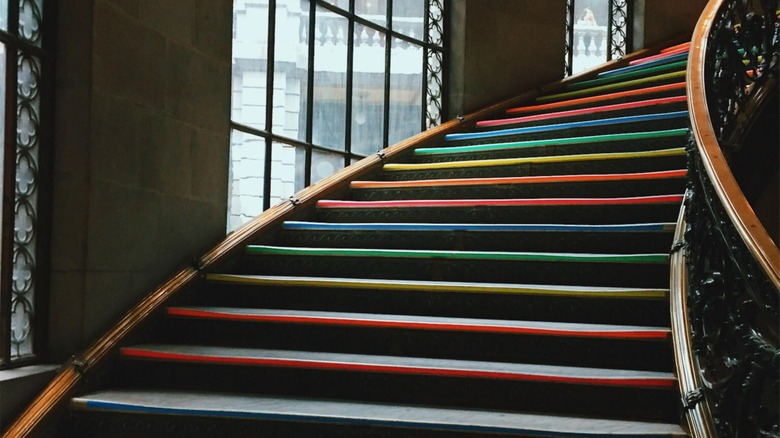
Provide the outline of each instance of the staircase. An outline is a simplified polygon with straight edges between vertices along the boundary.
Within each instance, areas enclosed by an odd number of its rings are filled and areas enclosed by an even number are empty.
[[[688,123],[684,81],[687,46],[680,46],[538,98],[528,106],[510,109],[502,119],[480,121],[473,131],[448,135],[439,147],[419,148],[404,162],[387,163],[374,180],[354,181],[345,199],[321,199],[311,217],[284,223],[280,231],[246,247],[244,255],[207,276],[201,287],[175,299],[145,342],[125,346],[98,389],[71,399],[64,435],[81,437],[260,436],[366,436],[465,437],[492,435],[543,437],[687,437],[680,425],[679,399],[671,344],[668,295],[669,273],[668,254],[685,184],[685,149]]]

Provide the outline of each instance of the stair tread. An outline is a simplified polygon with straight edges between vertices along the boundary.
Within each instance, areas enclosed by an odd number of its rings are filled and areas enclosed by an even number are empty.
[[[607,436],[680,437],[687,436],[678,425],[659,423],[555,416],[459,409],[328,400],[279,397],[268,397],[222,393],[148,390],[139,389],[135,390],[106,390],[71,399],[71,408],[88,410],[218,417],[264,420],[299,421],[336,424],[367,425],[508,434],[530,433],[536,436],[602,437]]]
[[[583,162],[609,160],[626,160],[675,156],[685,156],[685,147],[658,150],[634,152],[612,152],[533,157],[506,158],[425,163],[390,163],[383,166],[384,171],[406,171],[485,167],[515,166],[525,164],[563,163],[572,162]]]
[[[571,117],[583,115],[588,115],[640,108],[647,108],[662,105],[685,102],[688,98],[685,96],[671,97],[652,99],[586,108],[564,111],[547,113],[528,116],[496,119],[478,121],[475,125],[479,128],[483,128],[523,123],[528,122]]]
[[[676,224],[671,222],[630,224],[605,224],[601,225],[583,224],[464,224],[454,223],[450,224],[444,223],[339,223],[295,221],[288,221],[283,223],[283,228],[290,230],[328,230],[415,231],[478,231],[482,232],[519,231],[575,232],[633,232],[646,231],[669,232],[674,230]]]
[[[524,184],[559,183],[571,183],[594,182],[646,180],[668,178],[683,178],[688,174],[686,169],[672,170],[648,172],[601,174],[580,174],[507,177],[461,178],[391,181],[353,181],[350,185],[350,189],[369,189],[447,186],[494,185]]]
[[[426,291],[468,293],[481,293],[560,296],[618,298],[626,298],[667,299],[669,289],[661,288],[571,286],[567,285],[548,285],[493,283],[411,280],[399,280],[323,277],[258,275],[242,274],[208,274],[206,278],[214,282],[249,285],[328,288],[363,289],[373,289],[385,291]]]
[[[440,259],[527,261],[609,263],[668,263],[668,254],[651,253],[641,254],[580,253],[540,252],[479,251],[451,250],[381,249],[351,248],[293,247],[285,246],[256,245],[247,245],[246,250],[247,254],[260,255],[305,256],[350,257],[399,258]]]
[[[523,198],[501,199],[421,199],[382,201],[357,201],[323,200],[317,202],[317,208],[407,208],[430,207],[470,207],[489,206],[493,207],[500,206],[547,206],[620,205],[631,205],[677,203],[682,202],[682,195],[656,195],[650,196],[609,198]]]
[[[239,307],[199,307],[182,306],[167,308],[167,315],[180,317],[224,320],[356,326],[429,330],[487,332],[524,334],[546,336],[559,336],[628,339],[668,339],[670,332],[669,328],[641,326],[602,324],[572,323],[545,321],[528,321],[405,315],[296,310],[245,308]]]
[[[605,71],[598,74],[598,78],[613,76],[654,66],[658,66],[683,60],[687,60],[688,54],[688,49],[681,49],[675,52],[662,54],[642,60],[644,62],[637,62],[622,68]]]
[[[144,344],[121,348],[121,356],[127,358],[163,360],[184,362],[285,367],[311,369],[422,375],[549,382],[591,385],[666,388],[676,386],[676,379],[672,373],[653,371],[608,369],[466,360],[324,352],[226,347],[176,344]]]
[[[568,137],[521,141],[497,143],[483,143],[474,145],[454,146],[444,146],[429,148],[419,148],[414,151],[413,156],[469,153],[470,152],[482,152],[513,149],[535,148],[553,146],[558,147],[562,146],[592,143],[606,143],[618,141],[664,138],[670,137],[685,136],[688,132],[688,128],[678,128],[676,129],[608,134],[574,137]]]
[[[606,84],[629,80],[633,78],[642,77],[651,74],[673,71],[685,70],[687,63],[687,58],[679,61],[657,65],[647,65],[643,64],[632,68],[631,70],[612,75],[602,77],[598,77],[594,79],[580,81],[570,84],[565,88],[568,90],[576,90]]]
[[[554,100],[576,98],[619,90],[637,86],[649,85],[655,83],[670,80],[685,80],[686,73],[685,69],[677,72],[668,73],[610,84],[596,86],[589,88],[578,90],[561,92],[561,93],[545,95],[538,97],[535,101],[539,103],[549,102]]]
[[[622,124],[639,122],[663,120],[688,117],[688,110],[676,111],[648,114],[607,118],[592,120],[580,121],[545,125],[503,129],[491,131],[449,134],[445,135],[445,141],[453,141],[490,138],[512,135],[555,131],[559,130],[584,128],[588,127],[621,125]]]
[[[652,86],[648,87],[593,96],[577,98],[564,101],[542,104],[530,105],[511,108],[506,111],[507,114],[518,114],[537,111],[550,110],[594,103],[609,101],[613,100],[673,91],[680,91],[684,94],[686,85],[684,81],[676,83]]]

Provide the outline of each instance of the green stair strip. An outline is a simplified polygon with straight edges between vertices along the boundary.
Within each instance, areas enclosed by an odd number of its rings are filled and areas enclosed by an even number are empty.
[[[493,151],[528,148],[534,147],[558,145],[569,145],[601,142],[604,143],[618,141],[651,139],[675,137],[687,135],[688,131],[687,127],[677,129],[643,132],[620,133],[577,137],[570,137],[523,141],[462,146],[439,147],[433,148],[419,148],[414,151],[414,155],[419,156],[452,154]]]
[[[435,259],[466,260],[528,261],[549,262],[621,263],[652,263],[659,264],[668,262],[668,255],[664,254],[599,254],[565,253],[509,252],[418,250],[372,249],[337,248],[284,247],[260,245],[251,245],[246,248],[247,254],[260,255],[305,256],[351,257],[402,258]]]
[[[656,66],[608,76],[571,84],[565,88],[571,91],[608,84],[616,82],[623,81],[646,76],[652,74],[681,70],[685,70],[687,64],[687,60],[683,60],[672,63]]]

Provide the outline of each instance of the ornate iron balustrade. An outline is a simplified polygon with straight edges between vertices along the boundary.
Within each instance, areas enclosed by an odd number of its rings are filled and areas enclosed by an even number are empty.
[[[776,0],[714,0],[707,6],[695,32],[688,76],[693,134],[689,147],[689,185],[685,205],[685,256],[687,264],[687,299],[691,346],[695,368],[693,379],[701,388],[684,390],[683,404],[689,415],[689,422],[701,420],[711,423],[703,427],[692,424],[692,431],[703,430],[722,437],[759,437],[780,436],[780,352],[778,345],[780,287],[778,250],[743,194],[729,166],[743,150],[743,143],[764,102],[777,97],[779,23]]]

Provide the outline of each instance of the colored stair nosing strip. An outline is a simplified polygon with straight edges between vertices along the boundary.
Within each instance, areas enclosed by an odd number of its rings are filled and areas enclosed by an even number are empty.
[[[483,251],[410,250],[390,249],[334,248],[299,247],[286,247],[263,245],[249,245],[245,248],[247,253],[253,255],[314,257],[354,257],[424,259],[468,260],[515,261],[556,262],[584,263],[659,264],[667,264],[670,257],[666,254],[609,254],[575,253],[525,252]]]
[[[476,123],[477,128],[481,128],[516,124],[535,121],[546,120],[584,115],[596,114],[633,109],[657,106],[685,102],[687,99],[686,95],[669,97],[630,102],[602,106],[598,107],[584,108],[560,112],[540,114],[530,116],[480,121]]]
[[[688,134],[688,128],[677,128],[677,129],[637,132],[606,134],[588,136],[555,138],[501,143],[495,143],[459,146],[447,146],[431,148],[419,148],[414,151],[414,156],[436,155],[493,151],[536,147],[581,144],[600,142],[653,139],[680,136],[684,136]]]
[[[670,329],[657,327],[564,323],[556,322],[477,319],[406,315],[373,314],[267,309],[229,308],[172,307],[165,309],[168,316],[204,320],[297,324],[324,326],[336,326],[454,332],[485,333],[608,339],[651,339],[664,340],[670,337]]]
[[[538,438],[679,438],[688,436],[678,425],[672,424],[589,418],[575,418],[517,413],[373,403],[280,397],[265,397],[243,394],[124,389],[101,392],[73,398],[69,407],[75,410],[191,417],[199,417],[267,421],[301,422],[312,424],[383,427],[450,432],[531,436]]]
[[[507,177],[467,178],[390,181],[353,181],[350,185],[350,189],[390,189],[463,186],[502,185],[549,184],[595,182],[626,181],[641,181],[680,178],[684,178],[687,174],[687,169],[679,170],[657,171],[652,172],[613,174],[579,174]]]
[[[511,108],[506,111],[507,114],[517,114],[538,111],[544,111],[584,104],[595,103],[636,96],[668,92],[678,90],[684,91],[686,86],[685,82],[674,83],[654,86],[593,96],[585,97],[550,103]]]
[[[653,196],[606,198],[537,198],[491,199],[417,200],[362,201],[320,200],[317,204],[317,208],[420,208],[443,207],[510,207],[533,206],[541,207],[546,206],[580,206],[595,205],[602,206],[676,204],[682,202],[683,195],[655,195]]]
[[[670,232],[674,231],[676,224],[672,223],[613,224],[598,225],[584,224],[468,224],[418,223],[340,223],[318,222],[287,221],[283,223],[283,228],[287,230],[330,231],[450,231],[485,232],[624,232]]]
[[[689,47],[680,47],[675,49],[655,55],[639,59],[636,59],[629,62],[629,66],[637,65],[654,61],[660,59],[673,56],[682,53],[689,53]]]
[[[689,49],[691,44],[690,40],[673,46],[668,47],[664,49],[660,50],[660,53],[669,53],[669,52],[683,48]]]
[[[684,80],[686,75],[686,70],[654,76],[615,83],[577,90],[542,96],[536,98],[535,102],[542,103],[560,99],[569,99],[619,90],[636,86],[649,85],[662,81],[675,79]]]
[[[206,280],[217,283],[253,286],[324,288],[355,289],[385,291],[493,294],[527,295],[536,296],[591,298],[622,299],[668,299],[668,289],[650,288],[589,287],[585,286],[539,285],[495,283],[483,283],[401,280],[317,277],[273,276],[234,274],[207,274]]]
[[[685,155],[685,147],[668,149],[633,152],[620,152],[565,155],[534,157],[505,158],[497,159],[471,160],[424,163],[388,163],[383,166],[383,171],[411,171],[445,169],[489,167],[514,166],[526,164],[542,164],[612,160],[658,158]]]
[[[207,347],[188,345],[149,344],[122,348],[119,353],[123,358],[158,360],[175,362],[274,367],[316,370],[327,370],[392,374],[471,378],[499,380],[645,388],[668,388],[676,386],[676,379],[669,373],[646,371],[601,370],[603,369],[493,362],[352,354],[241,348]]]
[[[652,67],[666,65],[674,63],[679,63],[684,61],[687,65],[688,52],[683,52],[667,55],[651,60],[645,60],[645,62],[631,65],[622,68],[606,71],[598,74],[598,78],[610,77],[626,73],[648,69]]]
[[[589,120],[555,124],[524,127],[482,132],[449,134],[445,135],[445,141],[475,140],[521,134],[545,132],[569,129],[576,129],[589,127],[610,126],[631,123],[664,120],[679,118],[688,118],[688,110],[678,111],[617,117],[604,119]]]
[[[625,73],[617,74],[613,76],[602,77],[590,80],[573,83],[567,86],[566,89],[572,91],[583,89],[630,80],[635,78],[644,77],[649,74],[662,74],[672,71],[685,70],[687,63],[687,59],[682,61],[650,67],[642,65],[637,69]]]

